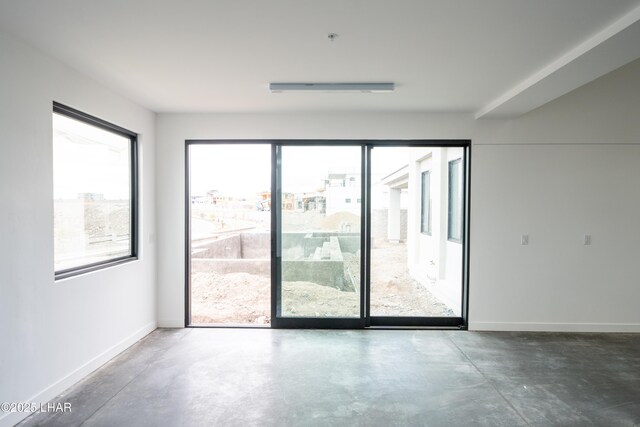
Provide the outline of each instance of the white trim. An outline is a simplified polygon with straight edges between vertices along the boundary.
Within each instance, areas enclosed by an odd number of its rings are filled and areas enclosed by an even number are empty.
[[[30,398],[21,400],[24,402],[33,402],[44,403],[48,402],[85,377],[153,331],[157,328],[155,320],[144,326],[135,332],[93,358],[78,368],[39,392]],[[0,417],[0,427],[8,427],[13,426],[29,416],[32,413],[26,413],[12,412]]]
[[[612,333],[640,333],[640,324],[634,323],[546,323],[524,322],[469,322],[469,330],[474,331],[501,331],[544,332],[589,332]]]
[[[184,319],[159,319],[157,323],[159,328],[183,328],[185,327],[185,323]]]

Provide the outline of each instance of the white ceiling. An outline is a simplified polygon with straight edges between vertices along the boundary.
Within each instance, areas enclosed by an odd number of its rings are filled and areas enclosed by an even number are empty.
[[[241,112],[323,110],[352,111],[426,111],[475,113],[477,117],[521,114],[640,56],[640,0],[190,0],[0,0],[0,30],[23,40],[155,112]],[[397,90],[390,94],[273,94],[268,91],[269,82],[396,82]],[[337,40],[329,42],[327,33],[339,33]]]

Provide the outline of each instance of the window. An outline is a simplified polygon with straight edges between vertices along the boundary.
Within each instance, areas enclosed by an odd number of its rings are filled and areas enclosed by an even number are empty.
[[[448,196],[448,239],[455,242],[462,242],[462,199],[463,195],[462,182],[462,166],[461,159],[457,159],[449,162],[448,179],[449,177]]]
[[[54,267],[56,279],[67,277],[124,262],[137,258],[137,134],[57,103],[53,104],[53,171],[54,215]]]
[[[421,232],[425,234],[431,234],[431,211],[430,188],[430,171],[422,171],[421,188]]]
[[[345,201],[345,203],[351,203],[351,198],[346,198]]]
[[[361,198],[357,198],[357,203],[360,204],[361,204]]]

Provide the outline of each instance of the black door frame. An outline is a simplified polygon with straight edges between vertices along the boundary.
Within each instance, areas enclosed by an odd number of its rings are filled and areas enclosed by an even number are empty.
[[[365,181],[366,177],[365,158],[365,141],[354,140],[278,140],[272,146],[272,154],[276,157],[272,159],[272,221],[272,244],[272,289],[271,324],[273,328],[310,328],[333,329],[359,329],[365,327],[365,278],[366,272],[364,268],[360,267],[360,314],[358,318],[318,317],[281,317],[280,313],[281,269],[281,226],[282,214],[281,191],[281,147],[294,146],[304,147],[309,146],[342,146],[361,147],[361,196],[364,201],[366,188]],[[365,266],[366,242],[365,236],[366,228],[365,219],[366,205],[361,203],[361,225],[360,229],[361,247],[361,266]]]
[[[205,325],[191,325],[191,296],[190,211],[191,207],[190,186],[189,146],[194,145],[267,144],[271,147],[271,328],[316,328],[339,329],[359,329],[367,327],[425,327],[466,329],[468,324],[469,249],[471,141],[463,139],[387,140],[238,140],[234,139],[216,140],[191,139],[185,141],[185,327],[203,326]],[[371,150],[376,147],[463,147],[463,223],[462,234],[463,256],[462,289],[461,317],[403,317],[371,316],[370,307],[371,181]],[[311,318],[279,317],[280,307],[281,251],[281,238],[280,234],[282,217],[281,208],[281,148],[287,146],[361,146],[361,193],[363,201],[361,205],[361,247],[360,318]],[[211,327],[225,327],[228,325],[211,325]]]
[[[371,151],[376,147],[454,147],[463,148],[463,204],[462,208],[463,214],[462,241],[462,289],[461,316],[457,317],[415,316],[371,316],[370,298],[371,286],[370,280],[371,260],[371,182],[368,183],[366,199],[367,230],[365,234],[366,238],[367,257],[365,266],[366,272],[366,313],[365,318],[367,327],[423,327],[446,328],[467,329],[468,309],[468,298],[469,236],[470,180],[470,160],[471,140],[430,140],[390,141],[375,141],[366,143],[367,151],[367,176],[371,177]]]

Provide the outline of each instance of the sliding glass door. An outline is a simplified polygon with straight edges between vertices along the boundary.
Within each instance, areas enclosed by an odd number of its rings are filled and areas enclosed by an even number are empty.
[[[456,326],[461,324],[463,305],[463,275],[464,255],[462,234],[464,201],[463,177],[464,147],[422,146],[370,146],[371,180],[370,206],[371,218],[369,249],[370,255],[368,281],[370,292],[369,305],[370,325],[423,325]]]
[[[278,199],[277,224],[277,264],[278,275],[274,321],[274,326],[312,326],[353,327],[362,326],[363,309],[361,301],[363,237],[361,232],[362,226],[363,198],[362,147],[345,145],[286,145],[278,147],[277,195]]]
[[[187,286],[186,325],[221,325],[236,324],[269,325],[278,328],[301,327],[354,328],[372,326],[421,326],[466,327],[467,306],[469,141],[187,141]]]

